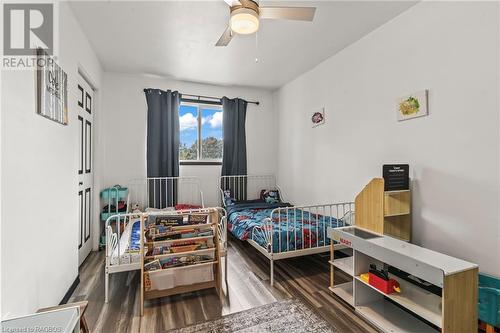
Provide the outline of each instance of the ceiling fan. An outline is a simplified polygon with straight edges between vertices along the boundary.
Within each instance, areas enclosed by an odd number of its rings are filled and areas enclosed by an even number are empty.
[[[259,28],[259,19],[281,19],[290,20],[311,21],[313,20],[316,8],[314,7],[260,7],[257,1],[251,0],[224,0],[230,7],[230,20],[228,26],[216,44],[216,46],[227,46],[235,34],[251,34],[256,32]]]

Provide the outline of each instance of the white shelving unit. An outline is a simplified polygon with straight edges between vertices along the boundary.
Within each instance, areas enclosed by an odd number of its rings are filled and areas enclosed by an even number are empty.
[[[401,240],[356,227],[346,227],[335,229],[328,229],[328,237],[349,247],[353,250],[352,256],[335,259],[331,251],[331,272],[330,291],[354,307],[356,311],[384,332],[437,332],[448,333],[477,331],[477,265],[414,245]],[[395,275],[389,274],[389,277],[399,281],[401,292],[386,294],[361,279],[360,275],[368,272],[371,264],[375,264],[380,268],[384,265],[392,266],[441,288],[441,297]],[[338,269],[353,277],[351,282],[335,284],[335,272]]]

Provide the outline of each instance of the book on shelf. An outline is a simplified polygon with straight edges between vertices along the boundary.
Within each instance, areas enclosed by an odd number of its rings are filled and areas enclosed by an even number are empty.
[[[191,224],[202,224],[207,223],[208,218],[208,214],[204,214],[200,213],[201,214],[193,213],[189,215],[188,219],[188,223]]]
[[[157,241],[175,240],[187,238],[202,237],[206,237],[214,235],[211,229],[206,230],[202,230],[194,228],[185,229],[179,230],[174,230],[161,226],[156,226],[148,228],[147,239],[150,241]]]
[[[157,216],[156,219],[155,224],[158,225],[162,225],[167,227],[170,226],[170,227],[175,226],[180,226],[185,225],[184,221],[184,217],[181,215],[168,215],[166,216]]]
[[[214,247],[213,240],[209,239],[200,239],[202,240],[197,240],[181,241],[169,244],[159,246],[155,246],[148,249],[146,256],[154,256],[167,254],[188,252],[198,250],[209,249]]]
[[[187,266],[203,263],[209,262],[213,261],[213,257],[209,255],[186,255],[186,256],[166,258],[160,259],[162,269],[166,269],[174,267],[178,267]]]
[[[156,259],[145,263],[144,266],[144,270],[147,271],[151,271],[158,270],[162,268],[160,261],[161,260]]]

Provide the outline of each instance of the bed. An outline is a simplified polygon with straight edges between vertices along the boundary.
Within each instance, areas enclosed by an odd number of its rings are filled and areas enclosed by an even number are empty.
[[[354,202],[342,203],[296,206],[286,202],[283,192],[277,185],[273,175],[246,176],[224,176],[220,178],[220,186],[221,200],[227,211],[227,228],[232,235],[242,241],[247,241],[270,260],[270,277],[271,285],[274,285],[274,261],[282,259],[330,251],[330,241],[327,236],[327,227],[336,228],[354,224]],[[265,190],[278,192],[279,200],[270,202],[260,196]],[[334,244],[335,250],[343,247],[339,244]]]

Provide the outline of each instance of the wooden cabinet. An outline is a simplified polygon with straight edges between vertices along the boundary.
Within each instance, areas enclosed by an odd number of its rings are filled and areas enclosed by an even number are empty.
[[[384,191],[384,179],[380,178],[375,178],[370,181],[358,195],[355,200],[355,220],[356,225],[362,228],[397,238],[406,241],[411,241],[411,194],[410,190],[393,191]]]

